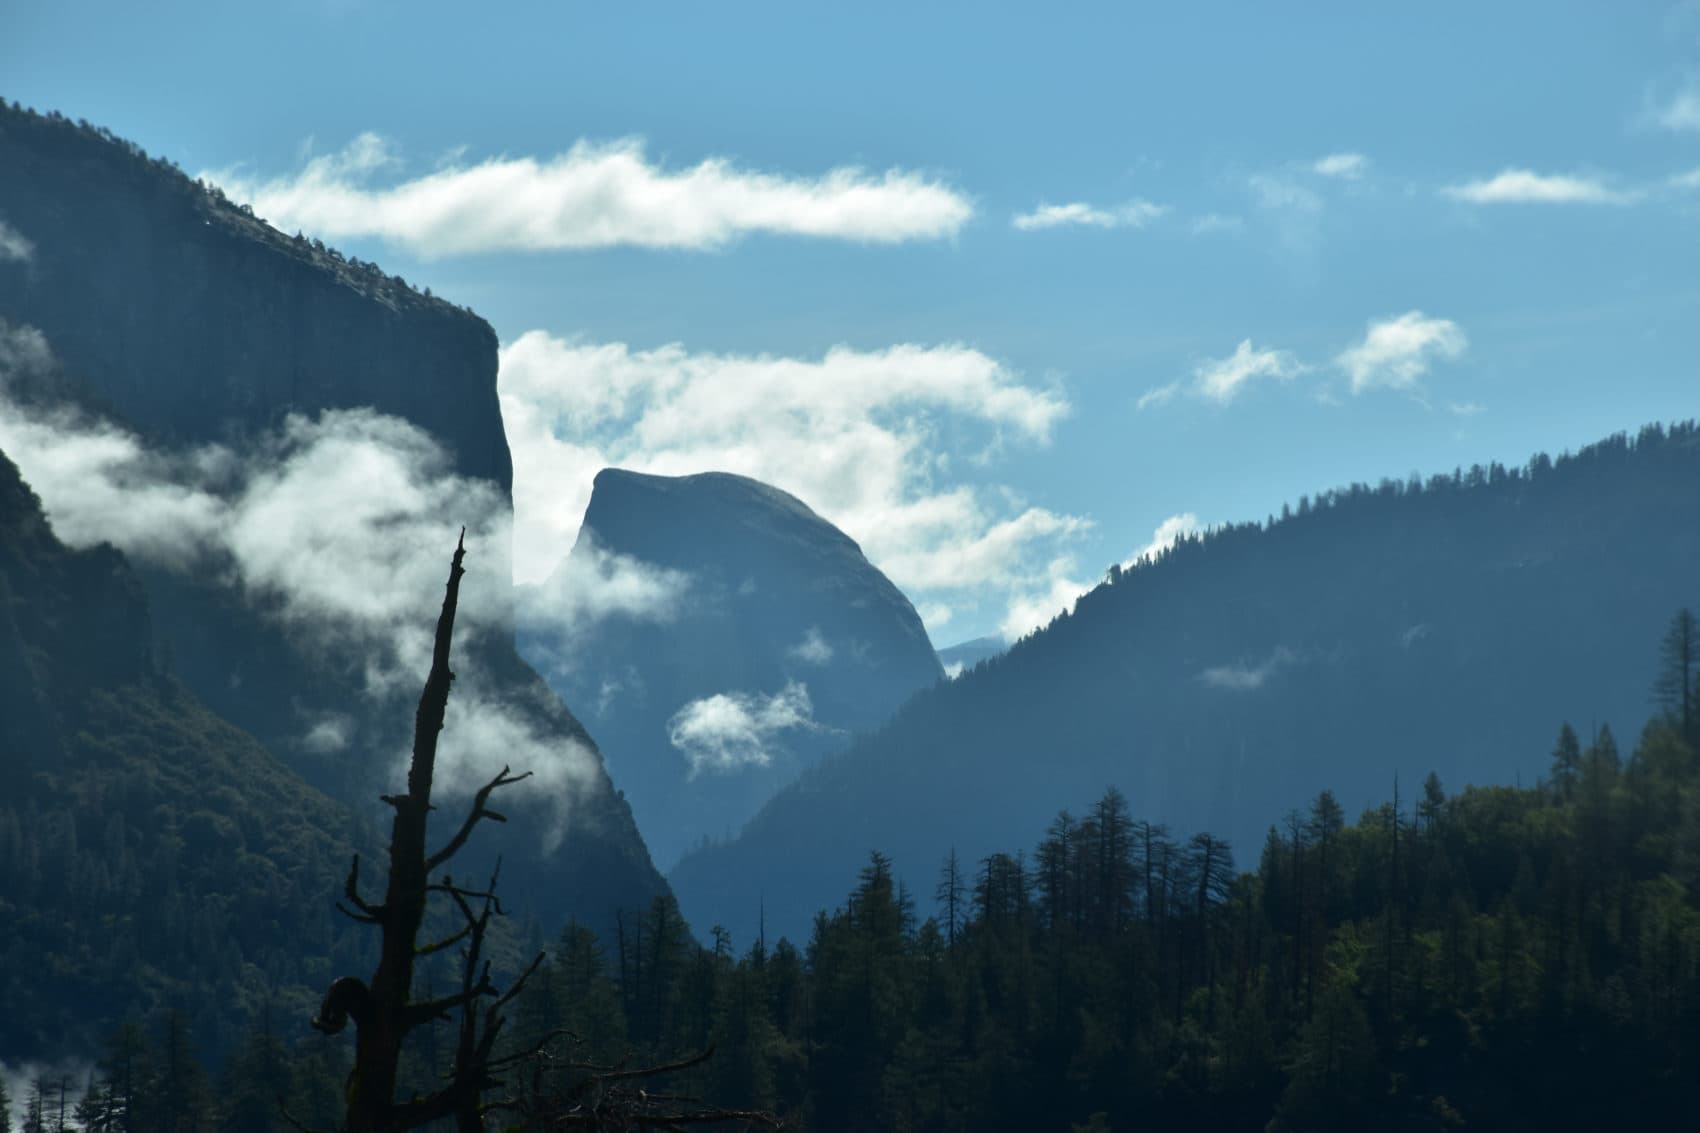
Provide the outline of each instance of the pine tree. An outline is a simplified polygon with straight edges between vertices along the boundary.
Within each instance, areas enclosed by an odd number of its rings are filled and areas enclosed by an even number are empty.
[[[1550,777],[1553,790],[1559,801],[1565,803],[1572,801],[1582,773],[1582,755],[1578,737],[1567,721],[1562,725],[1552,756]]]
[[[1700,743],[1696,738],[1700,733],[1700,619],[1689,609],[1683,608],[1674,616],[1661,646],[1660,654],[1661,668],[1654,687],[1654,700],[1690,743]]]

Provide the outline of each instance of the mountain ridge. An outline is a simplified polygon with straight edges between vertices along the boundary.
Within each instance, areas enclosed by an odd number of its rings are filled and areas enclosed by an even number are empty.
[[[669,874],[688,918],[744,925],[760,903],[780,931],[805,932],[818,894],[840,888],[869,848],[890,854],[913,885],[927,878],[953,844],[967,860],[997,847],[995,834],[1036,837],[1055,811],[1116,784],[1142,813],[1182,830],[1209,829],[1253,854],[1272,815],[1331,787],[1349,809],[1386,794],[1397,774],[1413,785],[1433,769],[1450,785],[1508,780],[1544,767],[1551,720],[1592,704],[1600,720],[1640,720],[1652,675],[1643,642],[1657,636],[1673,609],[1700,604],[1700,499],[1680,488],[1700,481],[1700,429],[1686,424],[1608,439],[1555,462],[1541,455],[1516,474],[1495,464],[1414,486],[1401,480],[1325,494],[1274,525],[1245,524],[1182,540],[1150,562],[1112,572],[1068,614],[955,680],[917,695],[883,728],[830,758],[772,799],[733,841],[690,855]],[[1354,761],[1352,737],[1373,735],[1384,754],[1373,768]],[[761,864],[768,882],[760,892],[743,880]]]

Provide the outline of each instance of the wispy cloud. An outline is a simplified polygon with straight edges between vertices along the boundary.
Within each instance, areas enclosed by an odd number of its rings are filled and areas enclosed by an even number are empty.
[[[1359,180],[1367,171],[1371,162],[1364,154],[1353,152],[1341,152],[1326,156],[1311,164],[1312,171],[1323,176],[1351,180]]]
[[[1214,213],[1208,213],[1198,217],[1191,223],[1190,230],[1195,235],[1204,235],[1242,232],[1245,227],[1244,219],[1238,215]]]
[[[721,693],[687,703],[668,721],[669,740],[688,760],[693,778],[704,771],[726,773],[753,766],[766,766],[772,762],[771,744],[784,731],[816,728],[812,715],[812,705],[806,685],[792,681],[776,694],[735,692]]]
[[[1651,116],[1654,123],[1661,128],[1674,132],[1700,132],[1700,87],[1691,85],[1673,95],[1669,100],[1654,108]]]
[[[1177,380],[1149,389],[1139,396],[1136,402],[1136,410],[1141,411],[1154,406],[1166,405],[1180,392],[1181,382]]]
[[[1255,350],[1249,338],[1241,341],[1232,355],[1222,359],[1207,361],[1196,368],[1194,387],[1200,395],[1219,404],[1226,404],[1234,400],[1248,383],[1259,378],[1269,378],[1279,381],[1288,381],[1301,371],[1302,367],[1291,353],[1273,349]]]
[[[17,262],[28,263],[33,259],[34,251],[33,243],[17,230],[0,218],[0,263],[9,262]]]
[[[1136,401],[1136,411],[1166,405],[1182,392],[1223,405],[1230,403],[1253,381],[1266,378],[1285,383],[1306,369],[1293,354],[1284,350],[1254,348],[1249,338],[1240,342],[1233,353],[1221,359],[1208,359],[1195,367],[1190,383],[1178,380],[1146,390]]]
[[[1169,211],[1167,207],[1139,198],[1116,206],[1100,207],[1081,202],[1053,205],[1043,203],[1031,212],[1017,215],[1011,220],[1017,230],[1030,231],[1072,226],[1106,228],[1140,228],[1160,218]]]
[[[1455,416],[1466,418],[1477,416],[1486,411],[1486,407],[1473,401],[1447,403],[1447,410]]]
[[[885,244],[952,237],[970,220],[975,207],[964,193],[938,179],[897,168],[879,174],[844,166],[813,177],[745,170],[718,156],[675,170],[651,162],[639,139],[600,143],[581,141],[556,157],[495,158],[469,165],[452,162],[418,177],[378,185],[379,175],[394,175],[401,162],[382,137],[365,133],[339,153],[312,157],[296,174],[259,180],[235,169],[202,174],[282,230],[301,229],[324,238],[377,238],[426,257],[496,252],[603,248],[621,245],[696,250],[719,248],[743,236],[759,233]]]
[[[1353,394],[1376,388],[1408,389],[1416,385],[1437,359],[1452,360],[1462,355],[1468,344],[1462,328],[1450,320],[1425,316],[1421,311],[1413,310],[1398,316],[1371,322],[1362,341],[1339,354],[1335,362],[1349,377]]]
[[[1277,647],[1268,658],[1256,664],[1238,663],[1205,669],[1199,675],[1199,680],[1208,686],[1225,691],[1248,692],[1261,689],[1277,672],[1297,662],[1297,655],[1285,647]]]
[[[515,456],[516,576],[525,583],[544,578],[574,543],[597,471],[610,465],[668,476],[716,470],[751,476],[790,491],[857,540],[874,563],[934,614],[999,593],[1015,597],[1048,585],[1048,564],[1086,524],[1081,518],[1022,503],[994,485],[976,485],[952,475],[951,455],[964,459],[985,446],[986,437],[1043,446],[1070,408],[1061,392],[1034,385],[987,355],[963,346],[900,345],[872,352],[836,347],[815,358],[694,353],[677,344],[641,351],[620,343],[587,343],[532,331],[502,348],[499,388],[507,435]]]
[[[1598,177],[1541,174],[1527,169],[1508,168],[1492,177],[1444,187],[1441,193],[1453,199],[1476,204],[1540,203],[1551,204],[1594,204],[1619,205],[1634,202],[1637,194],[1612,187]]]
[[[1684,173],[1675,175],[1669,178],[1669,184],[1675,188],[1685,190],[1693,190],[1700,189],[1700,166]]]

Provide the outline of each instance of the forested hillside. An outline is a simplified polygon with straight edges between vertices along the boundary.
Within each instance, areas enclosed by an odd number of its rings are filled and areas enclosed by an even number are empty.
[[[1700,428],[1685,424],[1614,437],[1555,460],[1539,455],[1521,470],[1493,466],[1328,493],[1268,522],[1220,529],[1111,576],[1065,617],[956,680],[916,696],[885,729],[856,743],[775,798],[734,841],[691,855],[669,875],[688,920],[748,931],[764,903],[769,923],[799,933],[829,887],[876,847],[890,854],[900,875],[927,869],[952,845],[974,861],[1006,843],[1012,831],[1039,830],[1054,812],[1117,783],[1136,811],[1178,832],[1212,829],[1243,847],[1259,838],[1271,819],[1331,788],[1350,813],[1433,770],[1454,786],[1526,783],[1541,772],[1553,718],[1569,714],[1587,735],[1599,724],[1631,729],[1644,715],[1653,668],[1646,644],[1676,607],[1700,605]]]
[[[1037,846],[969,860],[953,854],[919,877],[897,875],[885,855],[870,854],[838,909],[819,913],[804,941],[751,939],[740,948],[718,927],[707,947],[694,944],[666,897],[607,940],[570,925],[515,1007],[514,1049],[565,1030],[514,1096],[571,1096],[594,1068],[671,1059],[715,1046],[713,1058],[652,1085],[659,1095],[700,1094],[728,1106],[762,1106],[804,1130],[1267,1129],[1271,1131],[1681,1129],[1700,1121],[1694,1078],[1700,1042],[1700,624],[1684,613],[1666,635],[1654,690],[1662,710],[1627,750],[1605,729],[1585,741],[1563,724],[1538,783],[1447,792],[1435,775],[1350,819],[1331,790],[1273,821],[1259,843],[1238,848],[1207,832],[1184,837],[1135,815],[1118,790],[1053,819]],[[258,1030],[229,1072],[219,1101],[178,1108],[233,1130],[265,1116],[263,1074],[287,1082],[302,1111],[331,1106],[337,1061],[313,1047],[291,1059]],[[167,1095],[159,1070],[132,1088],[148,1107]],[[414,1073],[446,1058],[422,1047]],[[182,1128],[152,1116],[136,1130]],[[164,1030],[145,1065],[160,1067]]]
[[[226,1049],[269,1004],[275,1015],[304,1017],[327,971],[354,961],[356,945],[329,905],[357,836],[353,814],[309,787],[246,735],[205,709],[154,654],[145,596],[123,558],[109,548],[71,553],[58,543],[14,466],[0,454],[0,790],[0,1061],[86,1057],[126,1018],[147,1018],[169,1009],[193,1024],[204,1051]]]

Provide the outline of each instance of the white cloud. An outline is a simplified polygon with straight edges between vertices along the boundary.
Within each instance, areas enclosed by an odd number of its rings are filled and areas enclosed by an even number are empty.
[[[1047,625],[1061,612],[1071,612],[1079,597],[1094,587],[1095,582],[1078,580],[1072,577],[1076,567],[1073,557],[1065,555],[1054,559],[1048,564],[1045,577],[1033,581],[1027,591],[1014,597],[999,629],[1005,641],[1014,642]]]
[[[1276,673],[1296,662],[1297,656],[1285,647],[1278,647],[1267,659],[1255,665],[1241,663],[1209,668],[1199,674],[1199,680],[1210,687],[1227,691],[1242,692],[1259,690]]]
[[[295,175],[255,181],[236,169],[202,174],[284,231],[301,229],[323,238],[377,238],[427,257],[495,252],[601,248],[622,245],[683,249],[714,249],[753,232],[883,244],[944,238],[956,235],[974,212],[968,196],[940,181],[896,168],[879,175],[846,166],[812,177],[748,171],[718,157],[670,171],[650,161],[638,139],[601,144],[581,141],[554,158],[494,158],[466,166],[457,160],[418,177],[380,186],[373,183],[379,174],[393,171],[401,164],[383,139],[368,132],[340,153],[310,158]]]
[[[1069,226],[1108,228],[1128,227],[1141,228],[1166,214],[1169,208],[1141,199],[1136,199],[1120,205],[1104,208],[1081,202],[1075,202],[1059,205],[1042,204],[1031,212],[1017,215],[1012,219],[1012,226],[1019,230],[1030,231]]]
[[[806,664],[820,666],[830,663],[836,652],[817,627],[811,626],[802,641],[788,650],[788,655]]]
[[[1664,129],[1675,132],[1700,132],[1700,89],[1690,88],[1679,92],[1666,104],[1656,109],[1653,117],[1656,124]]]
[[[34,252],[33,243],[17,230],[9,225],[4,220],[0,220],[0,263],[11,262],[29,263],[33,258]]]
[[[1463,354],[1467,346],[1466,335],[1452,320],[1426,317],[1419,309],[1398,316],[1370,322],[1363,341],[1339,354],[1335,363],[1350,376],[1351,389],[1354,394],[1378,387],[1408,389],[1416,385],[1436,359],[1454,360]]]
[[[1152,539],[1122,563],[1123,569],[1132,567],[1140,562],[1154,558],[1171,547],[1182,538],[1199,534],[1203,530],[1197,515],[1191,511],[1166,517],[1153,532]]]
[[[1612,188],[1597,178],[1569,175],[1546,175],[1523,169],[1507,168],[1491,178],[1472,181],[1443,188],[1441,192],[1454,199],[1476,204],[1535,203],[1625,204],[1635,200],[1634,194]]]
[[[1683,174],[1673,175],[1668,181],[1673,187],[1681,189],[1700,189],[1700,166]]]
[[[1228,404],[1238,395],[1246,384],[1258,378],[1266,377],[1285,382],[1303,370],[1294,356],[1287,352],[1273,349],[1255,350],[1248,338],[1241,341],[1233,354],[1223,359],[1206,361],[1195,370],[1194,390],[1200,395],[1221,404]]]
[[[921,606],[970,604],[989,593],[1026,591],[1058,543],[1086,527],[1079,518],[1016,502],[994,489],[951,480],[950,452],[975,451],[986,433],[1043,445],[1070,407],[1061,394],[1031,386],[996,361],[969,347],[902,345],[872,352],[835,347],[819,358],[699,354],[674,344],[651,350],[559,339],[535,330],[502,348],[499,392],[515,469],[515,574],[523,583],[544,578],[574,543],[597,472],[610,465],[665,476],[720,470],[750,476],[791,492],[858,541],[865,553]]]
[[[1485,407],[1478,403],[1471,401],[1447,403],[1447,408],[1453,415],[1466,418],[1478,415],[1486,411]]]
[[[1353,152],[1342,152],[1326,156],[1313,163],[1312,170],[1319,175],[1357,181],[1369,168],[1370,161],[1364,154]]]
[[[772,760],[771,744],[784,731],[815,728],[807,685],[793,681],[771,696],[738,692],[721,693],[687,703],[668,722],[670,742],[687,757],[693,777],[703,771],[730,772],[749,766],[767,766]]]

